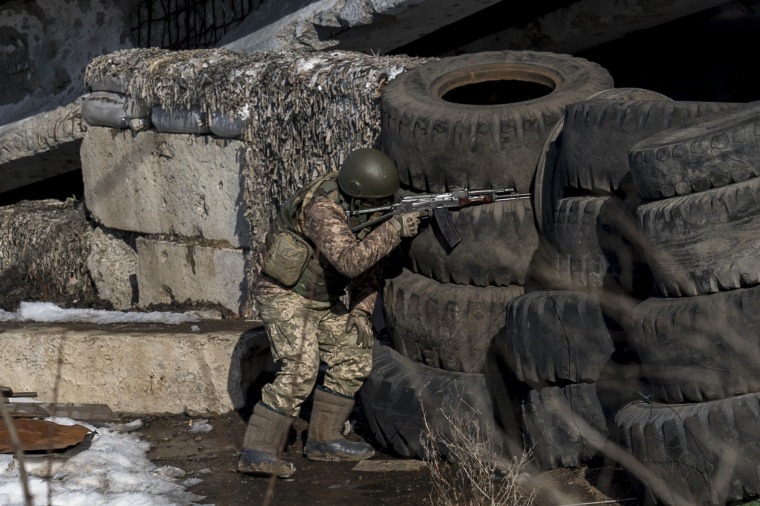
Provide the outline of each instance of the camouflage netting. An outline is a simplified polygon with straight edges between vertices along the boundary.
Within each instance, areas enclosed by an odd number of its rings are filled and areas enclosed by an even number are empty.
[[[247,217],[251,226],[252,247],[254,254],[279,203],[304,183],[337,168],[350,149],[376,145],[380,128],[380,112],[379,97],[383,86],[398,74],[428,60],[403,56],[375,56],[342,51],[299,53],[295,52],[272,52],[244,54],[224,49],[175,51],[125,50],[95,58],[86,69],[85,83],[120,73],[128,79],[128,94],[173,111],[198,104],[205,113],[219,112],[228,116],[247,118],[243,139],[247,145],[246,158],[248,167],[246,196]]]
[[[85,68],[84,83],[85,89],[109,89],[115,92],[126,92],[126,87],[129,83],[130,78],[146,71],[146,67],[158,58],[170,54],[170,51],[158,48],[139,48],[119,50],[97,57]],[[123,84],[125,89],[120,89]]]
[[[55,200],[25,201],[12,206],[0,207],[0,308],[11,311],[17,309],[19,301],[50,301],[66,307],[91,307],[97,300],[95,289],[89,274],[86,263],[89,254],[91,229],[85,217],[83,204],[73,199],[63,202]]]

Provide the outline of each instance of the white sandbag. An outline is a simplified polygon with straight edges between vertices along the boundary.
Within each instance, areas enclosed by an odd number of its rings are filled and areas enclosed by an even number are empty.
[[[206,113],[202,112],[199,106],[193,106],[189,108],[180,108],[172,110],[168,110],[160,106],[153,106],[151,113],[151,120],[156,130],[165,133],[204,134],[210,132]]]
[[[212,112],[209,126],[211,133],[219,137],[226,138],[240,138],[245,127],[246,121],[249,116],[247,108],[246,110],[237,112],[231,117],[218,111]]]
[[[82,119],[91,126],[102,126],[114,128],[129,128],[132,120],[139,119],[135,124],[143,125],[150,112],[150,108],[144,102],[123,94],[103,91],[99,91],[85,95],[82,107]]]

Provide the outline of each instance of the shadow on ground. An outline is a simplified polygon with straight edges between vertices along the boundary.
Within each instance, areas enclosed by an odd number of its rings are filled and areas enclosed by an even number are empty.
[[[233,471],[241,448],[246,423],[239,413],[206,418],[214,429],[207,433],[194,433],[189,430],[192,423],[201,419],[182,415],[143,417],[144,426],[140,431],[141,438],[152,445],[147,457],[159,466],[168,465],[183,469],[189,478],[198,478],[203,481],[191,487],[190,491],[206,498],[198,504],[213,504],[217,506],[267,505],[280,506],[296,504],[325,505],[360,504],[427,505],[441,503],[430,499],[430,475],[427,469],[417,461],[401,459],[381,451],[372,459],[373,471],[354,470],[355,463],[310,462],[301,455],[309,423],[303,419],[296,420],[284,458],[298,467],[294,478],[287,480],[272,480],[239,475]],[[638,505],[638,500],[629,500],[636,497],[620,468],[601,465],[591,468],[559,469],[539,475],[532,481],[542,484],[534,506],[556,506],[582,503]],[[364,432],[360,419],[355,425],[358,432]],[[353,431],[348,438],[360,438]]]

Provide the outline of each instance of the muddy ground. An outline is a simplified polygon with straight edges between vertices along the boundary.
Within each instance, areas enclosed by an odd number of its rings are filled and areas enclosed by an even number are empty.
[[[240,451],[246,424],[243,415],[236,412],[206,419],[214,428],[209,433],[193,433],[188,430],[192,423],[197,423],[200,419],[182,415],[143,417],[144,426],[138,433],[152,445],[147,457],[158,465],[171,465],[186,471],[188,477],[204,480],[188,490],[205,497],[204,503],[220,506],[257,505],[305,505],[385,504],[398,506],[436,504],[442,503],[431,497],[430,474],[423,461],[398,458],[378,448],[378,453],[372,460],[368,470],[356,470],[356,463],[329,463],[308,461],[301,454],[309,422],[304,419],[296,419],[284,458],[296,465],[297,471],[293,478],[286,480],[249,477],[235,473],[234,468]],[[587,503],[635,506],[640,504],[621,469],[601,463],[597,466],[555,470],[535,476],[529,483],[538,486],[535,506],[553,506]],[[359,438],[361,433],[369,440],[360,420],[353,420],[356,432],[349,434],[348,438]]]

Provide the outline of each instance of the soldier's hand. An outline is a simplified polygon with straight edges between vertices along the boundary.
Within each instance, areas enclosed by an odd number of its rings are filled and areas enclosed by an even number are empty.
[[[393,223],[402,238],[414,237],[418,233],[421,213],[417,211],[413,212],[403,213],[394,216]]]
[[[372,324],[369,318],[369,315],[353,313],[349,315],[345,329],[346,333],[352,333],[355,328],[358,334],[357,341],[358,345],[365,349],[370,349],[374,343],[374,334]]]

